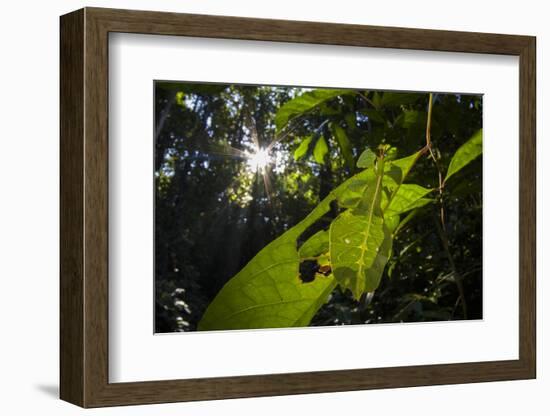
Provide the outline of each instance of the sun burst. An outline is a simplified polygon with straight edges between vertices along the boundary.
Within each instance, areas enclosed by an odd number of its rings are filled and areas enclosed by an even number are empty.
[[[252,152],[247,154],[247,158],[246,162],[250,170],[254,172],[263,171],[273,162],[271,157],[267,149],[259,148]]]

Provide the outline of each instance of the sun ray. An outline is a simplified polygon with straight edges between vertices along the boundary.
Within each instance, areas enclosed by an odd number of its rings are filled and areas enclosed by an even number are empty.
[[[248,158],[248,154],[247,152],[229,145],[222,146],[218,145],[216,146],[210,146],[209,153],[218,155],[222,155],[232,157],[244,158]]]
[[[265,171],[268,166],[272,163],[271,157],[267,149],[259,148],[252,152],[247,155],[247,164],[250,169],[254,172],[261,172]]]

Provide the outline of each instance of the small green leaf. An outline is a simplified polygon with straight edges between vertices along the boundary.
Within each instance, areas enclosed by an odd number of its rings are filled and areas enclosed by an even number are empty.
[[[432,200],[424,197],[433,191],[416,184],[402,184],[397,191],[391,201],[391,202],[385,211],[385,215],[390,216],[399,215],[415,208],[426,205],[428,203],[432,202]]]
[[[357,123],[356,114],[352,112],[348,113],[347,113],[344,118],[348,129],[353,130],[357,127]]]
[[[320,164],[324,164],[324,161],[325,157],[329,150],[326,141],[323,136],[320,136],[317,141],[314,148],[313,155],[316,162]]]
[[[450,162],[445,180],[446,181],[453,175],[459,171],[468,164],[482,154],[482,129],[480,129],[465,143],[457,150]]]
[[[376,91],[373,94],[372,98],[372,102],[375,108],[378,109],[379,109],[382,103],[382,96],[380,92]]]
[[[301,141],[298,147],[295,151],[294,154],[294,158],[296,161],[304,157],[306,154],[309,148],[309,146],[312,140],[312,136],[308,136]]]
[[[185,96],[184,92],[180,91],[178,91],[175,96],[175,101],[177,105],[181,106],[185,106],[184,98]]]
[[[357,167],[362,168],[367,168],[372,167],[376,159],[376,154],[370,149],[365,149],[367,150],[363,151],[359,157],[357,164]]]
[[[420,156],[421,152],[419,151],[409,156],[402,158],[390,161],[385,164],[385,168],[386,174],[385,179],[388,177],[392,179],[396,184],[400,184],[404,181],[410,170],[416,161]]]
[[[398,234],[405,226],[406,225],[415,218],[419,211],[419,209],[413,209],[406,215],[404,219],[400,221],[398,225],[393,232],[394,236]],[[400,218],[398,217],[396,216],[396,218]]]
[[[280,107],[275,116],[275,123],[277,131],[281,130],[294,118],[315,108],[326,101],[341,95],[355,93],[354,90],[324,89],[318,89],[306,92],[288,101]]]
[[[353,170],[354,166],[354,159],[350,144],[349,139],[344,129],[337,125],[331,125],[332,132],[340,148],[345,161],[349,169]]]

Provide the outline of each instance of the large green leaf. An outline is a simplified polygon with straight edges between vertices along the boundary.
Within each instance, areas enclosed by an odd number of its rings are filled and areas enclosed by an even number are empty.
[[[449,165],[445,180],[446,181],[453,175],[459,171],[465,166],[482,154],[482,129],[480,129],[465,143],[456,151]]]
[[[332,131],[335,138],[341,151],[345,161],[349,169],[353,171],[355,167],[354,158],[349,139],[347,135],[345,130],[341,127],[337,125],[331,125]]]
[[[277,131],[281,130],[295,117],[311,110],[328,100],[344,94],[354,93],[354,90],[324,89],[318,89],[306,92],[290,100],[280,107],[275,116],[275,123]]]
[[[243,269],[227,282],[208,307],[197,329],[204,330],[266,328],[302,326],[307,325],[317,310],[325,303],[328,296],[337,283],[333,276],[318,276],[310,283],[303,283],[299,276],[300,254],[304,258],[304,253],[315,248],[313,242],[301,246],[301,254],[297,249],[297,240],[307,229],[329,211],[331,202],[340,197],[357,181],[364,181],[369,170],[365,170],[344,182],[319,203],[306,218],[262,249]]]
[[[300,256],[296,247],[296,241],[302,232],[325,213],[329,207],[328,202],[322,202],[308,217],[262,249],[239,273],[229,280],[208,307],[198,326],[199,330],[241,329],[291,327],[307,325],[320,306],[325,303],[335,284],[332,276],[315,278],[312,282],[304,283],[299,276],[299,268]]]
[[[332,277],[317,277],[312,282],[304,283],[299,279],[299,257],[296,247],[295,233],[286,233],[267,246],[235,276],[226,284],[208,308],[199,324],[198,330],[269,328],[300,326],[309,322],[320,306],[325,303],[335,284]]]

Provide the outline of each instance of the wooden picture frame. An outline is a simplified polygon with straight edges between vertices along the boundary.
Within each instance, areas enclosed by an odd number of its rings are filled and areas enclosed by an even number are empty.
[[[61,17],[61,96],[61,185],[60,352],[60,395],[62,399],[83,407],[92,407],[327,392],[536,378],[535,276],[536,226],[535,138],[536,118],[535,59],[536,46],[535,37],[336,24],[92,8],[84,8]],[[108,370],[108,35],[115,32],[355,46],[508,55],[518,56],[520,69],[519,135],[520,179],[519,360],[514,360],[281,374],[109,384]]]

